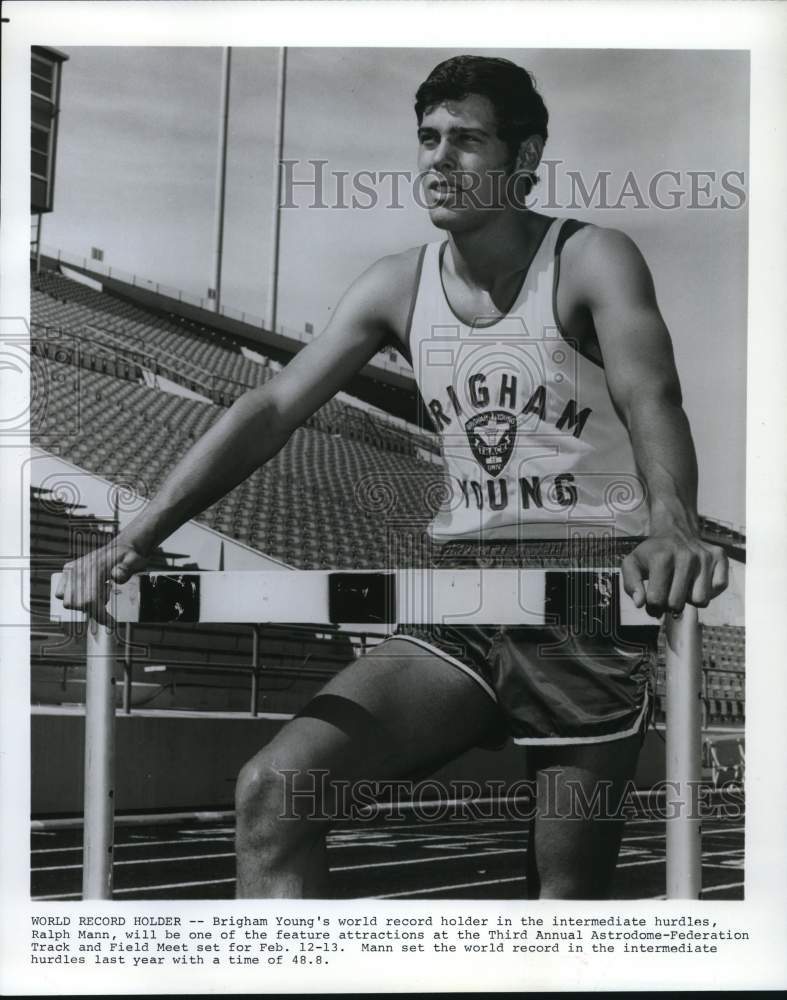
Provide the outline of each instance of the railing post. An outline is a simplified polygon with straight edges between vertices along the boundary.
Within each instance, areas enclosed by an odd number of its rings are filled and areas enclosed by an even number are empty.
[[[257,717],[259,713],[259,628],[256,624],[252,626],[252,665],[250,713],[253,717]]]
[[[665,624],[666,640],[666,812],[667,899],[698,899],[701,891],[701,829],[699,785],[701,776],[701,728],[702,688],[701,631],[696,607],[688,605],[677,619],[668,613]]]
[[[123,689],[123,712],[128,715],[131,714],[132,688],[133,655],[131,648],[131,622],[126,622],[125,627],[124,672]]]
[[[112,631],[90,619],[87,624],[84,780],[83,878],[82,895],[84,900],[99,900],[112,899],[113,828],[114,816],[114,668],[115,646]]]

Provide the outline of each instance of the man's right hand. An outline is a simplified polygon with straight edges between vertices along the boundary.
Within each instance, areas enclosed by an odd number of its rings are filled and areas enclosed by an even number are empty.
[[[112,584],[124,584],[134,574],[143,570],[149,559],[132,546],[115,539],[104,547],[66,564],[59,584],[55,593],[67,609],[82,611],[101,624],[107,625],[114,621],[106,609]]]

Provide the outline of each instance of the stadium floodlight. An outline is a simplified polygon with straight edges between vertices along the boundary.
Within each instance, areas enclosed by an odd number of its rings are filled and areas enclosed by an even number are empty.
[[[208,298],[214,300],[216,313],[220,312],[226,196],[226,181],[231,70],[231,47],[224,47],[222,54],[220,112],[218,136],[216,195],[214,230],[214,287],[208,293]]]
[[[287,60],[287,47],[282,47],[279,51],[277,71],[277,89],[276,118],[274,137],[273,174],[274,178],[271,225],[272,240],[268,290],[268,320],[271,333],[275,332],[278,321],[278,284],[280,249],[282,176],[281,164],[284,146],[286,86]]]
[[[612,590],[616,625],[653,624],[653,620],[625,594],[618,571],[511,569],[437,570],[409,569],[393,571],[289,571],[297,579],[298,601],[292,602],[292,589],[286,585],[287,571],[168,572],[139,575],[123,586],[114,586],[107,606],[117,623],[251,622],[286,624],[325,622],[359,631],[363,625],[394,626],[398,623],[422,623],[459,615],[464,623],[538,623],[566,621],[577,612],[569,595],[589,592],[576,581],[600,575],[616,580]],[[699,898],[701,887],[699,799],[701,651],[697,610],[689,605],[681,616],[667,618],[667,898]],[[113,629],[87,621],[83,899],[111,899],[112,867],[114,791],[115,643]],[[84,613],[65,609],[55,593],[62,574],[51,578],[50,617],[56,621],[86,621]]]

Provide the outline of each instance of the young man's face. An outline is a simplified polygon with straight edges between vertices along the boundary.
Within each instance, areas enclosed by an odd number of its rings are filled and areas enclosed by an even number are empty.
[[[425,200],[432,221],[437,227],[454,232],[465,232],[480,228],[505,207],[506,179],[514,167],[509,148],[497,135],[497,124],[493,104],[483,95],[470,95],[459,101],[447,100],[427,109],[418,130],[419,146],[418,165],[423,177]]]

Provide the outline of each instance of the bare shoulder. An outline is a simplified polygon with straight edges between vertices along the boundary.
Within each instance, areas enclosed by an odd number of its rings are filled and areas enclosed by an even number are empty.
[[[400,279],[413,280],[419,265],[424,246],[415,246],[399,252],[382,257],[374,264],[391,277],[399,277]]]
[[[561,255],[566,264],[572,264],[578,267],[587,266],[600,266],[630,262],[645,261],[636,243],[627,233],[615,228],[603,227],[593,224],[586,224],[569,237],[565,244]]]
[[[400,339],[404,338],[412,297],[414,293],[422,255],[422,247],[414,247],[378,259],[364,272],[355,284],[356,291],[364,298],[367,309],[394,334]]]
[[[619,294],[652,292],[652,281],[647,264],[635,241],[626,233],[618,229],[588,224],[576,232],[566,241],[561,254],[561,273],[576,294],[583,298],[591,299],[603,291],[616,290]]]
[[[369,287],[374,289],[378,294],[388,300],[399,300],[403,294],[408,296],[413,291],[420,263],[423,247],[415,247],[380,258],[365,272],[368,277]]]

